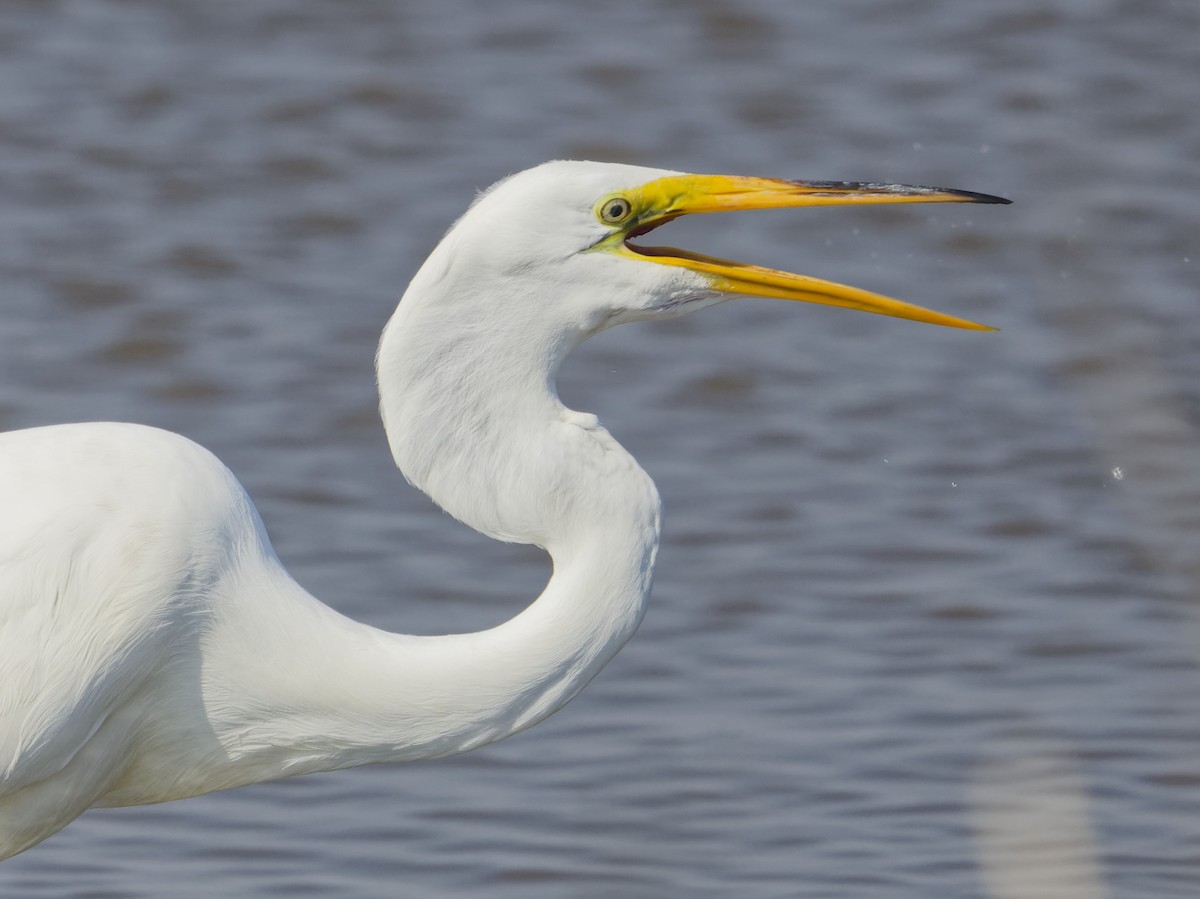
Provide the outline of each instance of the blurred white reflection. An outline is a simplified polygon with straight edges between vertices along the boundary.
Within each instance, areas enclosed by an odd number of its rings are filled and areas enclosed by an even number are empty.
[[[990,762],[980,767],[971,789],[971,810],[985,893],[992,899],[1107,899],[1110,894],[1105,888],[1084,785],[1069,755],[1050,748],[1047,752],[1007,760]]]

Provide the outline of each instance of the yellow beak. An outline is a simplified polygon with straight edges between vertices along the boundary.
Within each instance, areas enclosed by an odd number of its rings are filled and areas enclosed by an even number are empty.
[[[934,202],[1009,203],[1007,199],[978,193],[907,185],[849,182],[792,181],[717,175],[673,175],[649,182],[641,187],[602,199],[596,206],[598,217],[607,222],[605,215],[625,208],[619,201],[628,202],[628,216],[619,222],[620,227],[603,244],[612,251],[648,261],[685,268],[706,275],[713,290],[730,293],[786,299],[841,307],[946,326],[978,330],[996,329],[863,290],[815,278],[711,257],[671,248],[643,247],[628,242],[663,224],[685,214],[791,207],[877,203],[930,203]]]

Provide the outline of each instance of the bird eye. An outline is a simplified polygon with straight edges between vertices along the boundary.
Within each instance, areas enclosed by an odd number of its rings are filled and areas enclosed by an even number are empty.
[[[598,209],[598,216],[604,222],[610,224],[618,224],[628,218],[632,212],[632,204],[623,197],[618,196],[609,198],[601,202]]]

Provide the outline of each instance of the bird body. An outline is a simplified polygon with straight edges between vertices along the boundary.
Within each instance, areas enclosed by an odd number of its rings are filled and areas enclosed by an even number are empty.
[[[651,483],[607,435],[565,420],[565,441],[596,442],[596,483],[628,476],[641,509],[612,519],[611,539],[564,546],[553,579],[537,602],[519,616],[486,632],[439,636],[391,634],[350,620],[317,601],[291,579],[277,559],[254,507],[232,474],[210,452],[176,434],[136,425],[99,423],[52,426],[0,435],[0,457],[20,463],[0,469],[0,497],[21,496],[20,514],[11,504],[0,528],[0,595],[4,599],[0,644],[0,755],[5,771],[0,798],[0,848],[10,854],[47,836],[90,806],[122,806],[164,801],[281,777],[371,763],[441,756],[487,743],[533,724],[572,697],[631,635],[642,615],[657,537],[658,503]]]
[[[350,620],[312,597],[282,568],[246,490],[215,456],[180,435],[133,424],[95,423],[52,426],[0,434],[0,859],[45,839],[88,808],[160,802],[287,776],[378,762],[434,757],[475,748],[530,726],[570,701],[632,635],[645,611],[658,543],[660,502],[651,479],[593,416],[565,408],[553,381],[562,360],[582,339],[618,323],[676,315],[745,293],[827,303],[961,327],[979,326],[851,288],[663,248],[639,247],[630,241],[680,214],[836,202],[997,202],[981,195],[888,185],[734,179],[602,164],[559,162],[513,176],[482,195],[422,265],[384,332],[377,360],[382,417],[394,458],[404,475],[451,514],[494,539],[540,545],[552,556],[554,572],[542,594],[512,620],[478,633],[423,636],[393,634]]]

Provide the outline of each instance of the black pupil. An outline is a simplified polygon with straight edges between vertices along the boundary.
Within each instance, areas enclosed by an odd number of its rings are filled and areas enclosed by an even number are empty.
[[[624,216],[626,209],[624,202],[618,200],[611,203],[609,207],[608,214],[611,219],[618,219]]]

